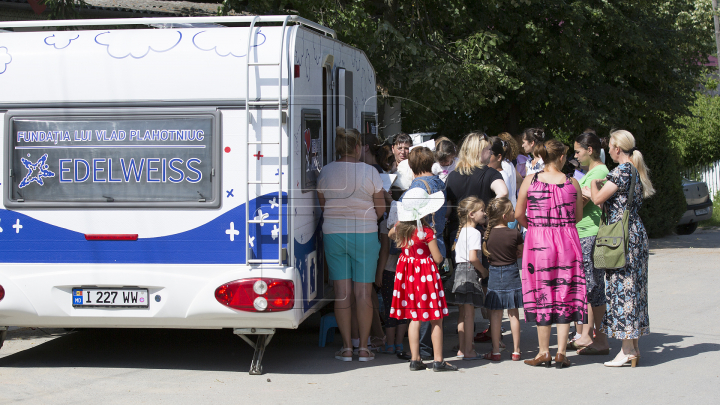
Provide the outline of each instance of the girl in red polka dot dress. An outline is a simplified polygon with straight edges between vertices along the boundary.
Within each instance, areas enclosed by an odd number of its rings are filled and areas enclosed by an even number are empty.
[[[422,362],[419,347],[419,338],[420,322],[430,322],[434,355],[433,371],[455,371],[456,367],[444,361],[442,353],[443,343],[442,320],[448,313],[442,284],[438,270],[438,266],[443,260],[434,232],[422,218],[433,213],[445,204],[444,194],[440,191],[429,196],[424,189],[415,188],[406,192],[402,202],[397,203],[398,222],[389,236],[394,239],[401,252],[397,265],[390,316],[397,319],[411,319],[408,333],[411,355],[410,369],[414,371],[426,369],[426,365]]]

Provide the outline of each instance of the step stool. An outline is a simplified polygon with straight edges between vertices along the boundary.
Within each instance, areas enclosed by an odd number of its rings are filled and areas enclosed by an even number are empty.
[[[319,345],[321,347],[325,347],[327,343],[332,343],[334,340],[335,330],[333,329],[338,327],[338,326],[334,312],[321,316],[320,328]]]

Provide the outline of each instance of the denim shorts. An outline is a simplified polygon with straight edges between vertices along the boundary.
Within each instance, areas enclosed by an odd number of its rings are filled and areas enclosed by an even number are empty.
[[[351,279],[355,282],[366,283],[374,283],[380,248],[377,231],[372,233],[350,233],[324,234],[323,239],[325,255],[328,264],[330,280],[342,280]]]

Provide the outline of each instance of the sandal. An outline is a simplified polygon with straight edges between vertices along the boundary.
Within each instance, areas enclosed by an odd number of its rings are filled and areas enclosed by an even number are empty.
[[[385,347],[378,350],[379,353],[388,354],[395,354],[396,352],[395,345],[393,344],[386,344],[383,346]]]
[[[497,353],[487,352],[483,357],[484,359],[494,361],[501,361],[501,353]]]
[[[521,354],[518,352],[513,352],[512,355],[512,360],[515,361],[520,361],[521,359]]]
[[[432,367],[434,372],[449,371],[456,371],[458,370],[457,366],[452,365],[444,361],[440,362],[435,361],[432,363]]]
[[[382,337],[382,338],[374,336],[370,336],[372,337],[369,337],[369,348],[374,351],[378,351],[385,346],[386,346],[386,337]]]
[[[369,348],[362,348],[362,347],[358,349],[358,356],[359,356],[358,360],[361,362],[365,362],[369,361],[374,360],[375,356]],[[359,353],[365,352],[369,355],[365,356],[363,356]]]
[[[335,353],[335,359],[346,362],[351,362],[352,360],[352,348],[343,348],[336,352]],[[350,356],[344,356],[343,354],[347,352],[351,352]]]

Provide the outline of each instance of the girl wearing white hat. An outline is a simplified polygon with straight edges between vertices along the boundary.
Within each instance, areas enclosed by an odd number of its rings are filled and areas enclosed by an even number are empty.
[[[398,222],[391,236],[397,244],[401,251],[397,266],[390,312],[390,316],[397,319],[411,319],[408,335],[412,355],[410,365],[412,371],[422,370],[428,368],[421,360],[419,344],[420,321],[431,323],[434,360],[432,367],[434,371],[456,371],[456,367],[444,361],[442,351],[443,343],[442,318],[449,315],[437,266],[443,261],[434,232],[421,218],[435,212],[445,204],[444,194],[440,191],[430,195],[422,188],[413,188],[406,192],[402,201],[397,203]]]

